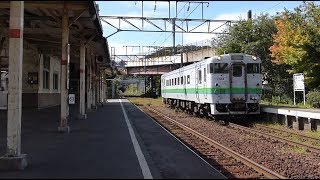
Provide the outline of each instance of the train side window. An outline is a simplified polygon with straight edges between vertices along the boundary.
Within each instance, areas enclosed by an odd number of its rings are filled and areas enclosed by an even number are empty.
[[[248,63],[247,66],[247,73],[260,73],[260,64],[258,63]]]
[[[198,83],[201,84],[202,78],[202,74],[200,69],[198,72]]]
[[[181,76],[181,84],[182,86],[184,81],[183,80],[183,76]]]
[[[187,75],[187,84],[190,84],[190,75]]]
[[[233,68],[232,72],[233,70],[233,76],[236,77],[241,77],[242,75],[242,66],[236,65],[234,66],[233,66],[232,70]]]
[[[180,85],[180,77],[177,78],[178,85]]]
[[[228,64],[226,63],[210,63],[210,73],[228,73]]]
[[[174,78],[174,85],[177,85],[177,78]]]
[[[204,68],[204,74],[203,72],[204,76],[204,82],[206,82],[206,68]]]
[[[186,84],[186,76],[184,76],[184,84]]]

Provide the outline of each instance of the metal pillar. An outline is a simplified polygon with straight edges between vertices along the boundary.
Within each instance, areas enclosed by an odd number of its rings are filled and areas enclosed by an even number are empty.
[[[67,84],[68,79],[67,75],[68,71],[69,71],[68,66],[70,55],[68,49],[69,33],[68,20],[69,18],[68,9],[64,8],[63,10],[62,21],[62,50],[61,55],[62,53],[61,64],[61,84],[60,82],[61,91],[60,89],[61,95],[61,109],[60,126],[58,127],[58,131],[61,132],[68,132],[69,134],[70,128],[68,125],[68,119],[67,119],[69,114],[68,95],[68,82]]]
[[[100,68],[99,69],[99,84],[98,82],[99,90],[99,94],[98,92],[99,98],[98,97],[99,101],[99,105],[100,104],[102,103],[101,99],[102,101],[102,95],[101,97],[102,89],[102,82],[101,84],[102,80],[102,74]]]
[[[93,89],[92,94],[92,108],[95,109],[97,108],[97,78],[98,80],[96,70],[96,65],[97,64],[93,63],[92,70],[93,73],[91,74],[93,75],[92,82],[92,91]],[[93,61],[94,63],[94,58]]]
[[[173,57],[176,53],[175,42],[175,20],[177,19],[173,18],[172,21],[172,29],[173,33],[172,31],[173,37]]]
[[[22,85],[23,43],[24,12],[24,1],[10,1],[10,14],[9,37],[9,79],[10,77],[8,88],[8,109],[7,113],[8,117],[7,128],[7,151],[6,155],[0,158],[0,169],[24,169],[27,165],[26,154],[21,154],[21,125],[22,103]]]
[[[85,119],[87,118],[85,110],[85,63],[86,57],[85,59],[86,52],[85,45],[83,41],[81,41],[80,44],[80,78],[80,93],[79,110],[79,119]]]
[[[87,109],[90,110],[91,110],[91,87],[92,89],[91,82],[91,57],[89,52],[85,53],[87,54],[86,58],[88,63],[87,64],[87,79],[86,77],[87,83],[87,87],[86,85],[87,91]]]

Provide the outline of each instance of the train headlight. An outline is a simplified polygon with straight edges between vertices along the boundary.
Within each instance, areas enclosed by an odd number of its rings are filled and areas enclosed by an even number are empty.
[[[221,59],[220,55],[219,57],[218,55],[217,60],[220,61]]]
[[[251,101],[252,100],[256,100],[255,101],[259,99],[259,97],[255,96],[250,96]]]
[[[252,58],[255,62],[257,59],[257,57],[253,56],[252,57]]]

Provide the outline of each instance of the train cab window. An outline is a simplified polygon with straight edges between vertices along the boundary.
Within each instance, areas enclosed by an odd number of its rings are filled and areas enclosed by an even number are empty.
[[[190,84],[190,75],[187,75],[187,84]]]
[[[228,64],[226,63],[210,63],[210,73],[228,73]]]
[[[202,78],[202,74],[200,69],[198,72],[198,83],[201,84]]]
[[[248,63],[247,66],[247,73],[251,73],[249,74],[254,73],[260,73],[260,64],[258,63]]]
[[[236,65],[234,65],[232,69],[233,69],[232,72],[233,72],[233,76],[236,77],[241,77],[242,75],[242,66]]]

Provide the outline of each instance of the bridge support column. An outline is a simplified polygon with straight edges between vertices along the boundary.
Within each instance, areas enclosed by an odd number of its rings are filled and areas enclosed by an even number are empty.
[[[9,82],[8,91],[7,130],[7,150],[6,155],[0,157],[0,170],[23,170],[27,165],[26,154],[21,154],[21,125],[22,103],[22,81],[23,47],[23,38],[24,16],[24,1],[10,1],[10,14],[9,37]]]

